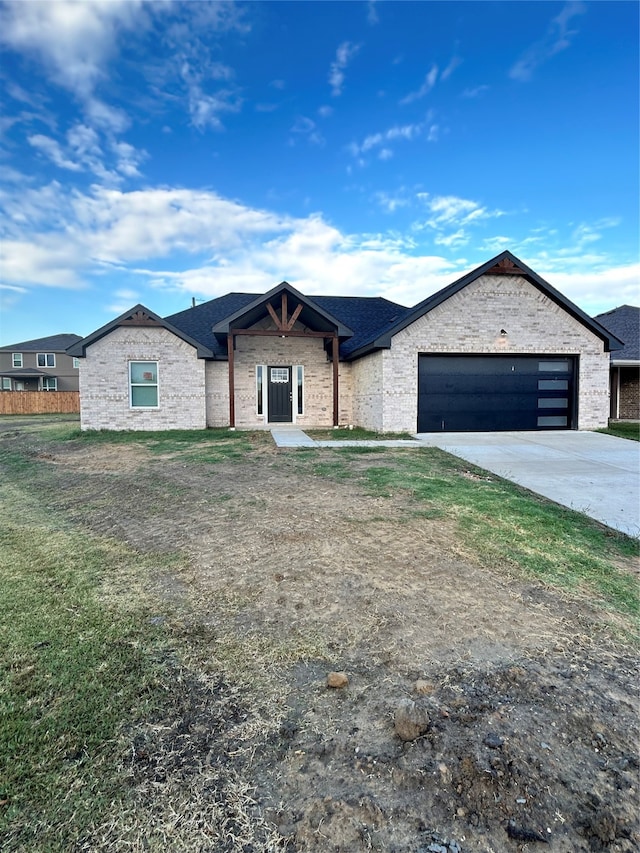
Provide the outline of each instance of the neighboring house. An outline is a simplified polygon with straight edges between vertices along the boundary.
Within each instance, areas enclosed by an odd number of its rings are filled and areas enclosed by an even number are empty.
[[[67,348],[82,340],[80,336],[73,334],[61,334],[0,347],[0,389],[5,391],[79,391],[79,359],[66,353]]]
[[[140,304],[69,348],[69,354],[80,358],[81,425],[83,429],[162,429],[224,426],[250,428],[289,423],[308,428],[349,423],[380,431],[415,431],[585,429],[607,426],[609,407],[609,353],[622,343],[510,253],[504,252],[410,309],[381,298],[306,296],[284,281],[266,294],[231,293],[163,319]]]
[[[630,420],[640,420],[640,308],[628,305],[624,305],[597,316],[596,320],[624,343],[623,348],[611,353],[611,398],[610,415],[611,419]]]

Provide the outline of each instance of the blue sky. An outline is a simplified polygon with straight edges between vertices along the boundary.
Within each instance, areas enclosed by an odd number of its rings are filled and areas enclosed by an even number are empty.
[[[140,301],[163,316],[230,291],[263,292],[285,279],[307,294],[381,295],[410,306],[507,247],[591,315],[639,299],[638,194],[638,3],[632,2],[291,2],[0,2],[0,343],[4,345],[65,331],[86,335]]]

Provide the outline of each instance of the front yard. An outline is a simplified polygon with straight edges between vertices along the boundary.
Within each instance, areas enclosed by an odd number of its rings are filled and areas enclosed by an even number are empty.
[[[300,851],[423,851],[436,843],[450,851],[514,851],[543,838],[555,851],[636,850],[639,843],[637,775],[638,543],[432,449],[343,448],[278,451],[267,433],[80,434],[74,422],[1,419],[0,632],[0,836],[5,850]],[[429,721],[416,739],[402,740],[393,722],[409,699]],[[330,671],[346,672],[347,687],[327,688]]]

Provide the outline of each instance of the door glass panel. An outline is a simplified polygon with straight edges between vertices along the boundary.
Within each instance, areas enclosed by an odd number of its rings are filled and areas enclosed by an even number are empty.
[[[538,408],[568,408],[568,398],[538,398]]]
[[[565,360],[559,360],[557,361],[543,361],[539,362],[538,368],[540,372],[569,372],[569,363]]]
[[[569,387],[568,380],[552,379],[544,380],[538,380],[538,390],[548,390],[567,391]]]
[[[271,368],[270,377],[270,381],[273,383],[287,383],[289,380],[289,368]]]
[[[537,419],[537,426],[567,426],[567,416],[539,416]]]

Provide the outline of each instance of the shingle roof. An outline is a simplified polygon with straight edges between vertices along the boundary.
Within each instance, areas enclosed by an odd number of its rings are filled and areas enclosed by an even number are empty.
[[[640,360],[640,307],[624,305],[595,317],[596,320],[624,343],[624,347],[612,354],[612,360],[629,360],[636,361]]]
[[[0,347],[0,351],[23,352],[64,352],[68,347],[81,340],[81,336],[73,334],[60,334],[17,343]]]
[[[308,296],[308,300],[353,330],[354,334],[340,345],[340,354],[343,359],[388,327],[406,313],[409,309],[381,297],[360,297]],[[246,293],[231,293],[167,317],[165,320],[211,349],[217,357],[226,358],[227,354],[226,343],[215,336],[212,331],[215,325],[254,302],[258,295]]]

